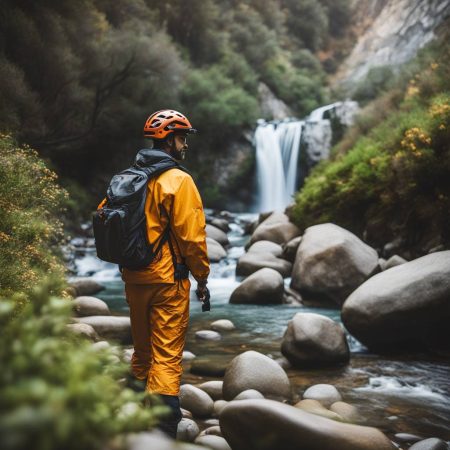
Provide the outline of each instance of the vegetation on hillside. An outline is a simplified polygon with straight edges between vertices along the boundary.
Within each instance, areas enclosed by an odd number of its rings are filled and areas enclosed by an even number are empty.
[[[393,87],[368,105],[356,124],[334,150],[334,158],[318,165],[306,180],[305,184],[296,197],[296,203],[292,215],[295,222],[303,229],[313,224],[331,221],[352,230],[379,248],[391,240],[401,238],[400,248],[411,250],[406,255],[413,257],[427,252],[433,247],[450,244],[450,137],[450,83],[448,77],[450,70],[450,47],[447,39],[443,39],[422,53],[404,72],[408,77],[405,84],[403,76],[396,80]]]

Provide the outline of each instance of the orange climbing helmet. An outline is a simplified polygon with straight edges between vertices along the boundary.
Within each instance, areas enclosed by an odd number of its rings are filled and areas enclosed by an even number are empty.
[[[158,111],[152,114],[147,120],[144,127],[144,137],[148,138],[163,139],[167,137],[170,133],[178,131],[188,133],[195,133],[198,131],[193,128],[188,119],[182,114],[174,110],[167,109]]]

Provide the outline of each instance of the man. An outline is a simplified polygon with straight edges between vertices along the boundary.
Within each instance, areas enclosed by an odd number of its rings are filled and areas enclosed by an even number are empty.
[[[126,298],[130,308],[131,325],[134,348],[131,364],[132,375],[140,380],[146,380],[146,390],[150,393],[159,394],[165,404],[171,408],[173,414],[159,426],[168,434],[175,438],[178,423],[182,418],[178,399],[182,369],[182,355],[189,318],[189,300],[190,282],[188,276],[189,270],[197,282],[197,295],[201,301],[208,297],[207,280],[209,273],[205,231],[205,219],[201,198],[191,176],[181,169],[173,168],[149,180],[145,208],[148,242],[153,244],[161,240],[165,230],[169,225],[169,237],[151,264],[142,270],[123,269],[122,276],[125,283]],[[153,139],[153,150],[142,150],[138,153],[137,162],[144,165],[160,156],[183,160],[188,147],[186,140],[188,134],[196,132],[183,114],[172,110],[164,110],[153,113],[148,119],[144,128],[144,136]]]

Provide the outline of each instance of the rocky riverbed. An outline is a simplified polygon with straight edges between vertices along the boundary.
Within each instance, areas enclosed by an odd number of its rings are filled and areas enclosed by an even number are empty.
[[[445,278],[450,261],[449,252],[439,252],[412,263],[384,252],[380,255],[349,232],[331,224],[310,227],[303,236],[283,213],[265,216],[223,213],[214,216],[210,210],[208,218],[208,247],[212,264],[210,283],[213,311],[202,314],[199,302],[191,294],[191,316],[185,354],[183,382],[187,391],[184,407],[189,411],[179,431],[181,440],[192,441],[210,448],[321,448],[345,449],[372,448],[446,449],[450,434],[450,365],[439,318],[447,318],[450,298],[449,285]],[[130,345],[129,322],[123,316],[127,315],[123,286],[116,267],[96,259],[92,240],[87,236],[74,239],[68,253],[76,256],[71,265],[77,278],[89,278],[76,286],[78,296],[94,292],[93,281],[106,287],[94,295],[106,303],[76,299],[79,317],[77,325],[94,340],[116,339],[126,347]],[[403,297],[394,290],[399,306],[398,312],[389,297],[393,285],[402,287]],[[392,330],[392,320],[404,325],[381,339],[374,339],[383,329]],[[197,393],[204,411],[194,414],[192,400]],[[228,405],[222,417],[221,409],[240,392],[245,400]],[[358,336],[358,340],[347,332],[341,323],[341,307],[345,313],[344,324]],[[413,273],[417,284],[406,283],[404,273]],[[337,392],[332,402],[322,396],[333,390]],[[307,393],[315,385],[316,397]],[[415,302],[407,301],[417,293]],[[247,418],[261,417],[248,423]],[[384,317],[381,309],[390,311]],[[360,307],[370,301],[370,307]]]

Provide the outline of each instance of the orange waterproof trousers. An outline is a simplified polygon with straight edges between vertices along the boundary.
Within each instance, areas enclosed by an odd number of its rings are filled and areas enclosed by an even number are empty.
[[[182,354],[184,347],[189,317],[189,300],[190,282],[188,278],[172,284],[125,284],[127,302],[130,308],[131,327],[134,349],[131,364],[131,369],[134,376],[141,380],[147,379],[146,388],[147,392],[178,396],[182,371]]]

